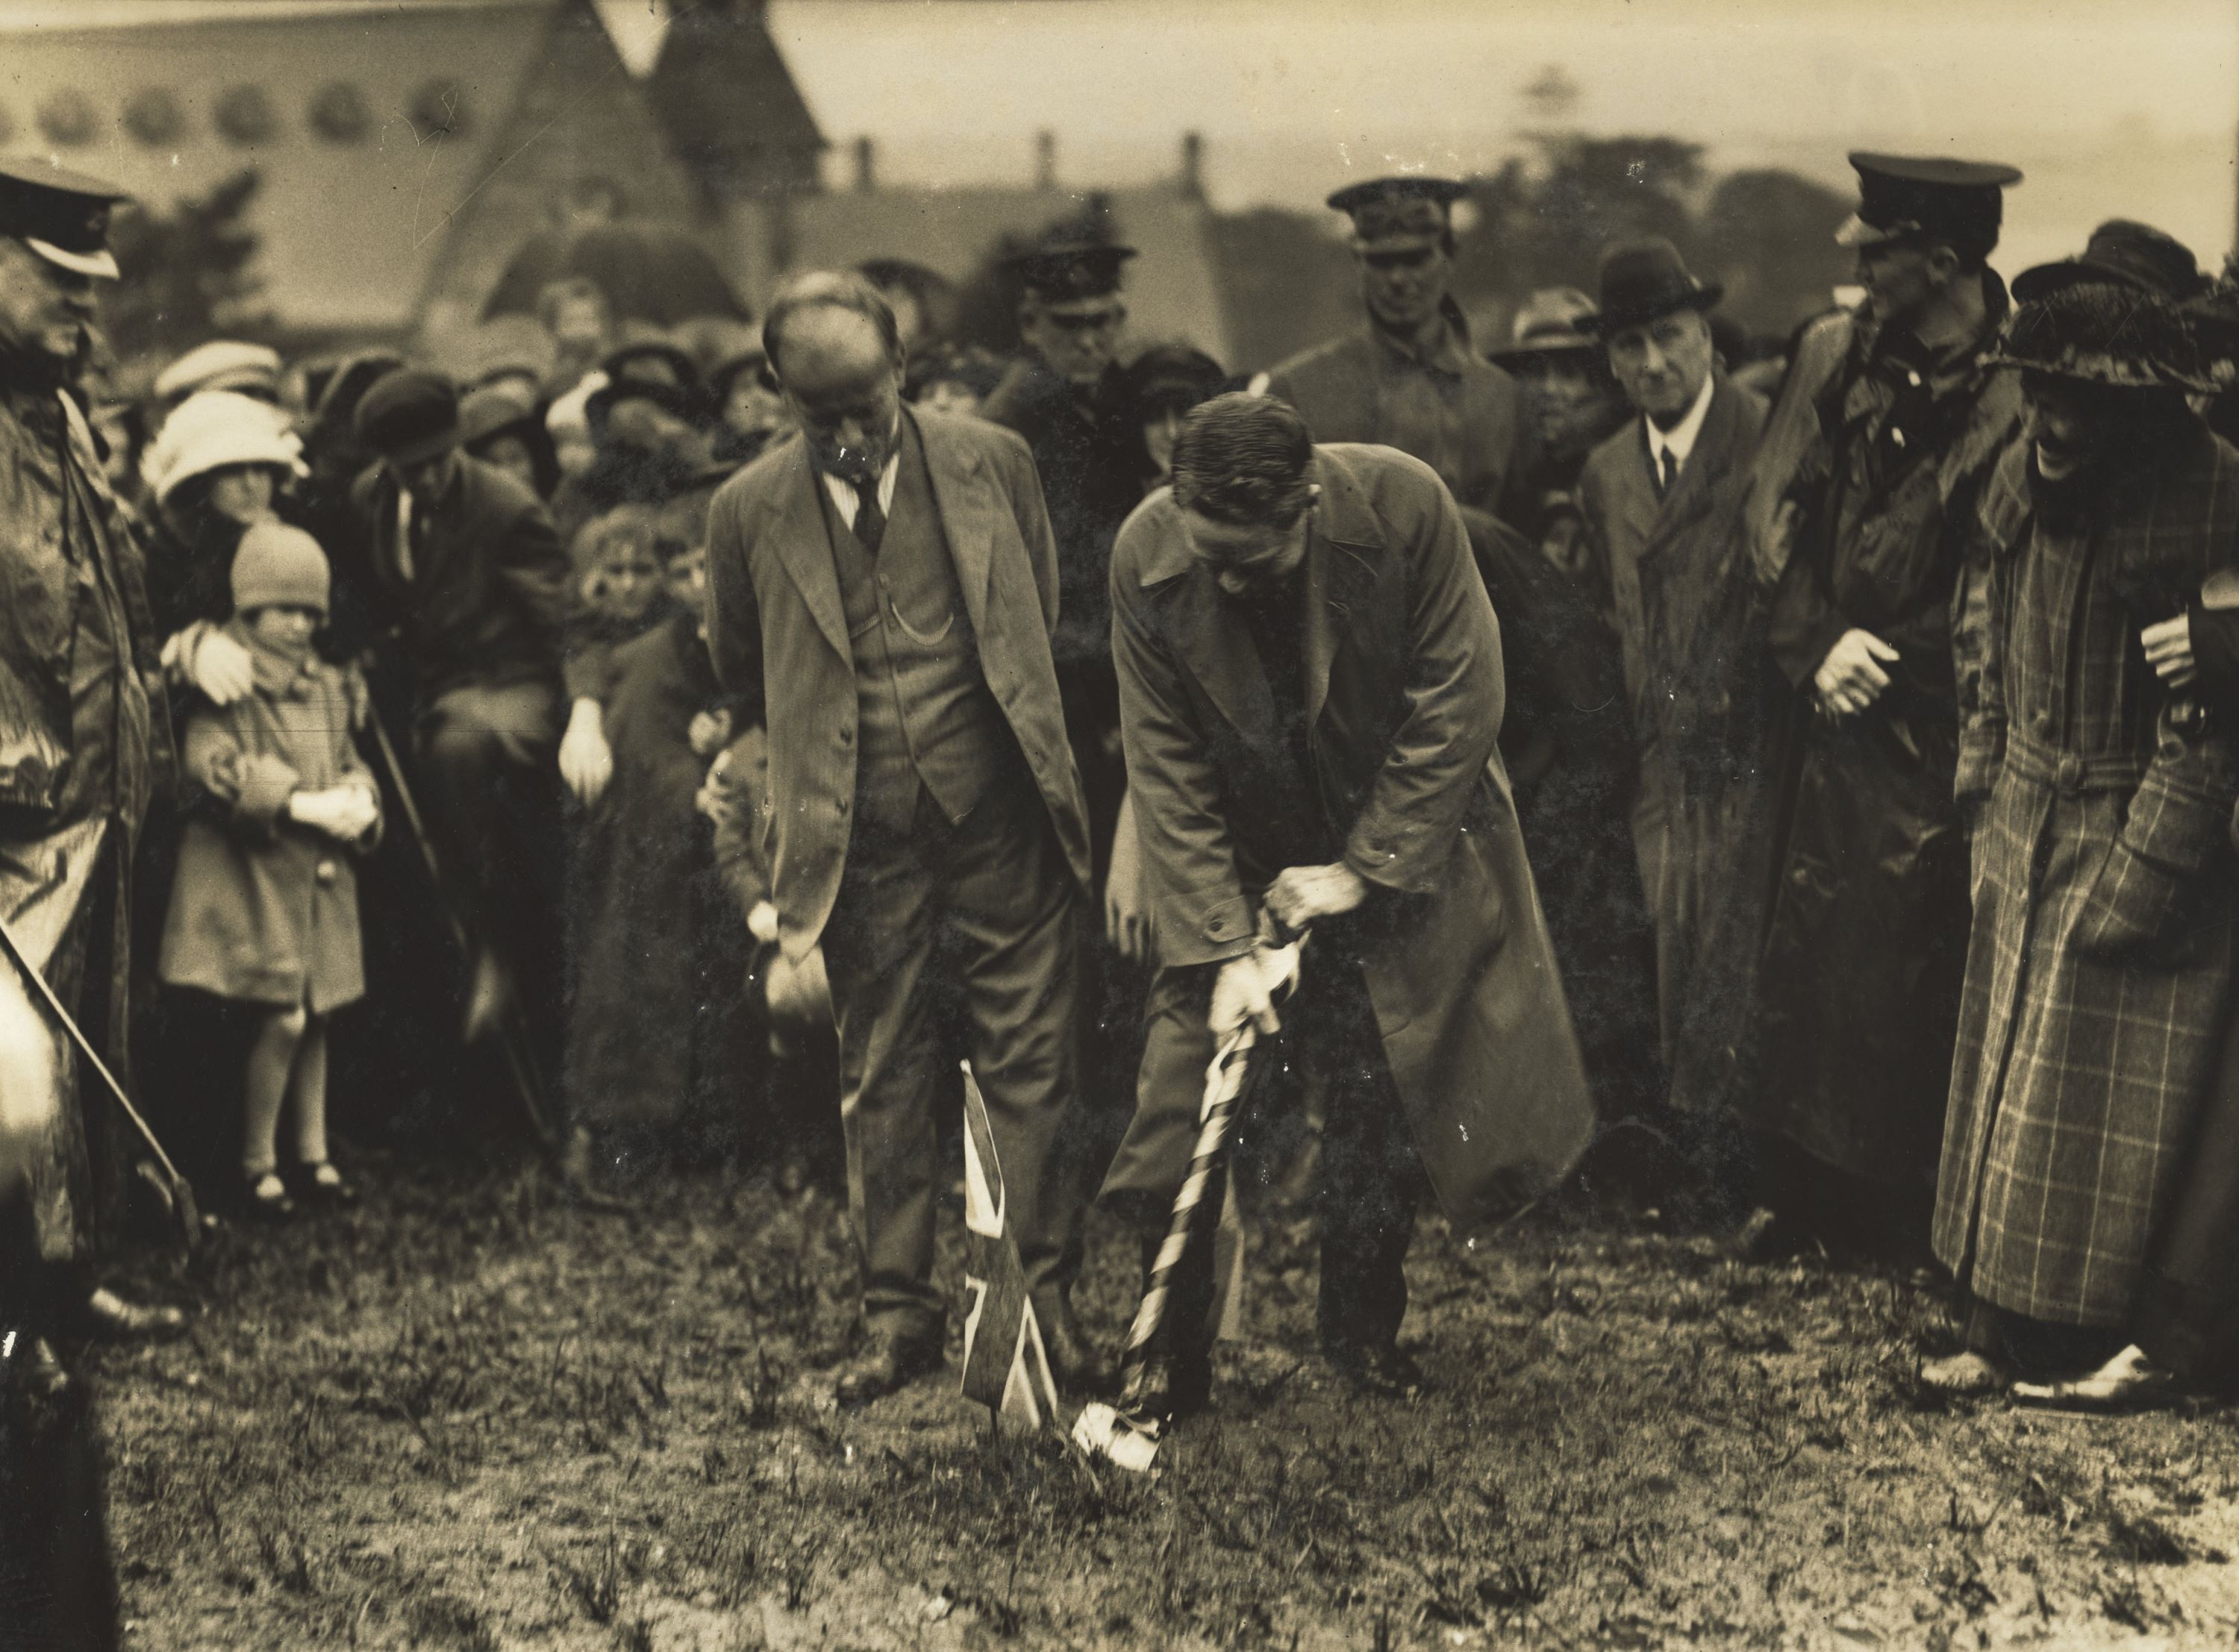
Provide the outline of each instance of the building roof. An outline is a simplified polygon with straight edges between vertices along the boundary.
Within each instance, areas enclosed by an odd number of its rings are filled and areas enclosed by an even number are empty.
[[[817,157],[827,143],[754,0],[701,0],[701,3],[676,12],[670,22],[649,82],[650,102],[673,151],[711,196],[719,199],[814,188]]]

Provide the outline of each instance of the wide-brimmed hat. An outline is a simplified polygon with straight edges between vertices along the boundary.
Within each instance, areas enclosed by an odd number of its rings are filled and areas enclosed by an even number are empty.
[[[450,378],[437,372],[406,368],[391,372],[372,385],[359,401],[354,422],[360,442],[394,464],[418,464],[460,445],[459,395]]]
[[[159,503],[167,503],[180,487],[190,480],[233,465],[263,465],[296,477],[309,474],[302,461],[302,442],[290,428],[286,415],[269,402],[230,390],[204,390],[190,395],[171,412],[142,459],[142,475]]]
[[[2191,250],[2167,233],[2137,222],[2116,219],[2102,223],[2092,233],[2083,254],[2026,269],[2012,280],[2010,289],[2016,301],[2036,301],[2061,287],[2086,282],[2108,282],[2151,290],[2180,303],[2195,296],[2207,285]]]
[[[1675,244],[1661,236],[1612,244],[1604,254],[1599,267],[1599,302],[1593,315],[1579,320],[1580,328],[1605,340],[1613,334],[1684,309],[1707,313],[1724,297],[1722,284],[1700,281],[1687,270]]]
[[[1488,359],[1503,367],[1514,367],[1540,356],[1579,352],[1599,352],[1600,342],[1585,328],[1596,313],[1593,301],[1580,289],[1566,287],[1538,289],[1531,293],[1517,313],[1511,326],[1511,345],[1506,349],[1488,352]]]
[[[1987,363],[2123,388],[2163,388],[2202,394],[2216,388],[2202,363],[2193,330],[2176,305],[2157,293],[2133,285],[2104,281],[2062,285],[2043,297],[2019,304],[2009,317]]]

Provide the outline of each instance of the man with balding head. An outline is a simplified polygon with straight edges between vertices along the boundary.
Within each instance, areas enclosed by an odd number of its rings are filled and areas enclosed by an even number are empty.
[[[868,1346],[835,1384],[843,1404],[872,1400],[940,1363],[944,1314],[933,1284],[936,1099],[956,1057],[968,1057],[987,1100],[1019,1250],[1054,1374],[1067,1387],[1093,1386],[1100,1377],[1066,1302],[1078,1263],[1079,1193],[1045,1171],[1074,1080],[1075,903],[1089,873],[1089,846],[1080,781],[1066,741],[1050,641],[1058,615],[1056,552],[1032,456],[1019,436],[993,425],[902,405],[904,355],[892,310],[861,276],[816,274],[781,292],[764,322],[767,353],[796,428],[722,488],[711,507],[709,637],[719,675],[769,732],[768,832],[776,937],[796,962],[821,945],[838,1021],[850,1198],[862,1269]]]

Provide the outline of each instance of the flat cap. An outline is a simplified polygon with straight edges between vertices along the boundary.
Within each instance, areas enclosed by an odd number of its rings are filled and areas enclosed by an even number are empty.
[[[1845,246],[1870,246],[1889,241],[1923,236],[1945,241],[1980,256],[1996,246],[2003,213],[2003,189],[2022,181],[2020,169],[2004,164],[1938,157],[1903,156],[1855,151],[1847,159],[1859,176],[1860,203],[1854,215],[1837,231],[1836,242]]]
[[[76,274],[113,280],[120,274],[106,238],[114,204],[130,198],[128,192],[104,181],[55,166],[36,157],[0,157],[0,233],[18,238],[40,258]]]
[[[166,366],[156,376],[152,388],[159,401],[174,401],[198,391],[223,389],[256,393],[276,397],[282,365],[279,353],[267,347],[234,340],[213,340],[195,348]]]
[[[368,388],[357,406],[354,424],[358,440],[367,448],[394,463],[414,465],[457,446],[460,441],[459,395],[450,378],[438,372],[405,368],[389,373]]]
[[[1046,239],[1004,260],[1007,265],[1016,272],[1023,286],[1036,296],[1054,300],[1099,298],[1119,290],[1123,264],[1138,255],[1132,246],[1081,236],[1059,236]]]
[[[1452,179],[1416,175],[1404,175],[1363,181],[1344,187],[1327,196],[1326,205],[1353,218],[1355,244],[1361,246],[1401,239],[1411,241],[1435,239],[1448,231],[1452,202],[1468,195],[1468,185]]]

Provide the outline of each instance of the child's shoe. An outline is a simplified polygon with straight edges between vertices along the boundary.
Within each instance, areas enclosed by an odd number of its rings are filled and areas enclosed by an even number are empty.
[[[244,1212],[254,1220],[276,1222],[288,1219],[296,1214],[296,1204],[281,1177],[275,1171],[244,1178]]]
[[[345,1178],[330,1161],[322,1160],[301,1166],[301,1193],[306,1203],[329,1207],[342,1207],[355,1204],[358,1198],[357,1189]]]

